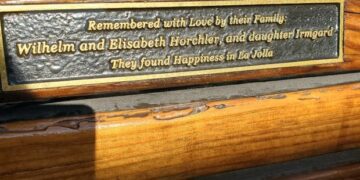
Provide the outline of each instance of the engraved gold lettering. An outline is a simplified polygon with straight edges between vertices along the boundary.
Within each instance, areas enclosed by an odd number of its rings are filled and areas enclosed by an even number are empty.
[[[165,58],[161,59],[149,59],[145,57],[140,60],[140,65],[138,69],[141,70],[145,68],[151,67],[155,67],[170,66],[171,64],[171,56],[166,56]]]
[[[306,30],[296,29],[296,32],[295,39],[308,39],[315,40],[319,38],[328,37],[329,37],[333,36],[334,32],[334,28],[332,27],[327,28],[329,29],[317,30]]]
[[[17,43],[17,54],[20,56],[27,56],[32,48],[32,44],[30,43],[23,44],[21,43]]]
[[[110,60],[111,65],[111,69],[113,70],[120,69],[128,69],[133,71],[136,70],[137,66],[137,61],[135,60],[130,60],[116,59],[112,59],[114,60]]]
[[[127,50],[136,49],[155,48],[162,48],[166,47],[166,41],[164,37],[162,36],[161,36],[154,39],[145,39],[144,37],[140,37],[139,40],[129,40],[125,38],[110,39],[109,41],[109,45],[108,49],[111,50]]]
[[[225,43],[241,43],[246,42],[246,33],[244,32],[242,32],[237,35],[229,35],[225,37]]]
[[[194,37],[188,37],[172,36],[170,37],[170,41],[169,46],[172,47],[179,47],[190,46],[209,45],[220,45],[220,37],[216,36],[212,36],[205,34],[200,34]]]
[[[78,41],[70,44],[61,39],[51,39],[51,43],[42,39],[24,43],[16,43],[16,52],[19,57],[34,55],[65,53],[84,53],[95,52],[103,57],[114,56],[106,62],[110,70],[119,71],[138,71],[131,74],[137,75],[139,70],[141,75],[156,72],[169,72],[187,70],[198,70],[227,67],[237,67],[266,64],[275,56],[277,60],[275,64],[284,59],[284,63],[292,62],[293,56],[288,60],[281,56],[289,54],[283,47],[294,42],[275,42],[278,41],[297,41],[300,45],[300,39],[316,40],[322,38],[335,36],[340,28],[331,23],[322,28],[311,28],[315,21],[310,18],[288,23],[291,19],[285,16],[293,11],[279,10],[271,11],[232,11],[227,14],[223,11],[219,13],[215,12],[200,14],[181,13],[169,16],[164,16],[160,13],[153,15],[141,15],[137,13],[128,13],[119,20],[110,16],[93,16],[101,19],[85,19],[84,29],[87,36],[74,38],[71,33],[69,37]],[[261,61],[253,64],[244,61]],[[124,31],[122,32],[107,32],[109,31]],[[146,68],[153,68],[147,72]],[[130,74],[125,72],[124,77]],[[228,63],[225,65],[218,65],[222,63]],[[306,27],[303,23],[309,23]],[[293,48],[297,49],[297,43]],[[205,65],[200,68],[194,67]],[[80,60],[74,57],[75,61]],[[159,48],[155,52],[154,48]],[[171,53],[180,53],[175,55]],[[110,19],[102,19],[106,17]],[[292,48],[290,52],[294,52]],[[202,54],[207,52],[210,54]]]
[[[251,32],[249,36],[248,37],[248,41],[251,42],[255,42],[264,41],[270,43],[275,40],[285,40],[293,38],[294,34],[294,32],[293,31],[289,32],[280,31],[276,30],[271,31],[273,32],[265,33]]]
[[[213,18],[207,19],[200,19],[190,18],[189,27],[209,27],[213,25],[214,21],[214,19]]]
[[[226,21],[227,23],[226,19],[224,19],[219,16],[215,16],[215,25],[220,27],[223,28],[226,26]]]
[[[105,50],[105,40],[106,42],[105,38],[101,38],[98,42],[81,42],[79,46],[79,48],[80,52],[97,51],[101,51]]]
[[[66,43],[62,40],[58,40],[56,43],[50,44],[49,43],[45,41],[41,41],[26,43],[17,43],[16,46],[16,50],[18,55],[22,57],[24,56],[35,55],[51,54],[62,53],[73,53],[76,51],[74,43]]]
[[[253,23],[256,24],[274,23],[275,23],[280,25],[285,23],[286,21],[286,16],[278,14],[279,13],[276,13],[272,15],[262,15],[258,14],[254,15],[254,19]]]
[[[241,60],[246,60],[250,59],[250,53],[246,51],[239,51],[238,56],[238,58],[236,59]]]
[[[137,21],[132,18],[130,20],[123,22],[115,21],[99,22],[95,20],[88,20],[87,26],[87,31],[104,31],[123,30],[127,30],[146,29],[159,29],[161,26],[161,22],[160,18],[155,19],[157,20],[149,21]]]
[[[88,23],[88,31],[92,31],[96,30],[96,21],[93,20],[89,20]]]
[[[187,27],[187,22],[184,17],[179,17],[181,18],[174,18],[171,20],[165,20],[164,23],[164,28],[182,28]]]
[[[202,55],[202,54],[198,56],[174,56],[174,60],[173,65],[183,65],[192,66],[196,66],[200,64],[210,63],[223,62],[225,61],[225,55],[221,54],[217,55]]]
[[[249,17],[245,15],[243,16],[239,16],[233,15],[235,16],[230,16],[229,19],[229,25],[244,25],[251,24],[252,20],[252,17]]]
[[[254,50],[252,54],[251,53],[251,58],[254,59],[268,58],[272,58],[274,54],[274,52],[272,50],[268,49],[264,49],[260,50]]]

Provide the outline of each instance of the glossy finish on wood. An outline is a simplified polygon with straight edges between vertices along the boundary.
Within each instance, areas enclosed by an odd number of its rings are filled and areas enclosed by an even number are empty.
[[[153,80],[130,82],[93,85],[88,85],[73,87],[68,87],[48,89],[36,90],[21,91],[9,93],[3,93],[0,97],[0,102],[33,99],[45,99],[72,96],[79,96],[117,92],[125,92],[152,89],[161,89],[173,87],[212,84],[222,82],[222,83],[243,81],[246,80],[272,79],[294,77],[309,75],[318,75],[334,73],[338,73],[356,71],[360,70],[360,61],[359,57],[360,51],[360,41],[358,40],[360,37],[360,27],[358,26],[359,16],[359,3],[354,0],[346,1],[345,26],[344,63],[340,63],[300,67],[282,68],[231,73],[212,75],[193,76],[190,81],[188,77],[173,78],[166,80]],[[0,1],[3,4],[14,3],[14,1]],[[28,1],[17,1],[15,2],[20,4]],[[41,2],[48,2],[46,1],[32,1],[32,3]],[[70,2],[68,1],[56,1],[59,2]],[[84,2],[82,1],[70,1],[73,2]],[[93,1],[85,1],[88,2],[95,2]]]
[[[288,93],[278,94],[249,98],[207,102],[198,102],[162,107],[156,107],[132,110],[98,113],[94,115],[66,118],[26,121],[0,124],[0,179],[19,179],[23,178],[46,179],[82,178],[87,179],[99,178],[112,179],[180,179],[249,167],[284,161],[360,147],[360,83]]]

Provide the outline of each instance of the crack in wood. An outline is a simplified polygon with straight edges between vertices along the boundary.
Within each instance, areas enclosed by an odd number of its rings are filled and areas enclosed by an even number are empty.
[[[302,101],[305,100],[320,100],[320,98],[318,97],[301,97],[297,99]]]
[[[284,94],[276,94],[274,95],[270,95],[262,96],[258,96],[257,99],[260,100],[275,99],[284,99],[288,97]]]
[[[352,10],[346,10],[343,12],[350,14],[360,14],[360,12],[350,11]]]
[[[166,106],[162,107],[158,107],[151,109],[151,112],[156,113],[162,113],[167,112],[180,111],[184,110],[200,105],[204,104],[203,103],[199,103],[197,102],[195,103],[190,103],[175,105]]]
[[[156,108],[152,109],[152,112],[157,113],[159,114],[154,115],[153,118],[157,120],[171,120],[180,118],[184,117],[201,113],[206,111],[210,108],[206,103],[200,102],[199,103],[195,103],[176,105],[171,106]],[[168,113],[170,112],[173,114],[166,114],[167,113]],[[185,110],[189,110],[190,111],[185,111]],[[166,113],[164,114],[161,113]],[[175,114],[174,112],[175,110]],[[177,114],[176,112],[177,110]]]
[[[224,109],[229,107],[233,107],[225,104],[220,104],[218,105],[217,105],[212,106],[216,109]]]
[[[73,120],[64,120],[56,122],[52,124],[48,125],[35,126],[34,128],[30,129],[17,129],[19,130],[14,129],[14,130],[10,128],[11,129],[1,126],[0,127],[0,134],[7,134],[26,133],[41,132],[46,131],[51,127],[59,127],[71,129],[76,130],[80,129],[80,124],[84,122],[94,123],[99,122],[92,117],[86,117],[88,118]]]
[[[143,112],[131,114],[123,114],[117,115],[107,116],[107,118],[114,118],[123,117],[124,119],[135,118],[143,118],[147,116],[152,112],[149,111],[145,111],[147,112]]]

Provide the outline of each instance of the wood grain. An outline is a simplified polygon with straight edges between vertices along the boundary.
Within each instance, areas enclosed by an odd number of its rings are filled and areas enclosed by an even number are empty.
[[[360,1],[358,0],[346,0],[345,3],[346,1],[346,5],[345,7],[347,12],[352,13],[360,13]]]
[[[295,92],[249,98],[207,102],[198,102],[162,107],[155,107],[140,109],[98,113],[94,115],[66,118],[25,121],[0,124],[0,179],[62,179],[66,178],[79,179],[179,179],[285,161],[360,147],[360,83]]]
[[[278,68],[274,69],[250,71],[231,73],[212,75],[206,75],[187,77],[183,77],[167,79],[141,81],[104,84],[88,85],[69,87],[35,90],[20,91],[8,93],[4,92],[0,93],[0,102],[6,102],[22,100],[41,99],[47,99],[74,96],[84,96],[97,94],[132,92],[153,89],[160,89],[176,87],[184,87],[196,85],[203,85],[219,83],[226,83],[253,80],[264,80],[284,78],[329,74],[350,72],[359,71],[360,67],[360,29],[359,25],[360,17],[360,4],[358,0],[346,0],[344,48],[344,63],[340,63],[299,67]],[[38,0],[34,1],[20,0],[15,1],[11,0],[0,0],[0,4],[48,3],[56,1],[48,0]],[[75,3],[84,2],[99,2],[99,0],[57,0],[58,3],[71,2]],[[109,3],[113,1],[105,1]]]

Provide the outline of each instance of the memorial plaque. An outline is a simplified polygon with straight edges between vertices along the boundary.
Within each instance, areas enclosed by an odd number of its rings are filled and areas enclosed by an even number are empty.
[[[0,6],[1,18],[1,31],[0,52],[2,91],[26,90],[112,83],[129,82],[186,77],[198,76],[289,67],[299,67],[343,62],[343,9],[344,4],[342,0],[288,0],[276,1],[257,0],[251,1],[148,2],[134,3],[105,3],[14,5]]]

